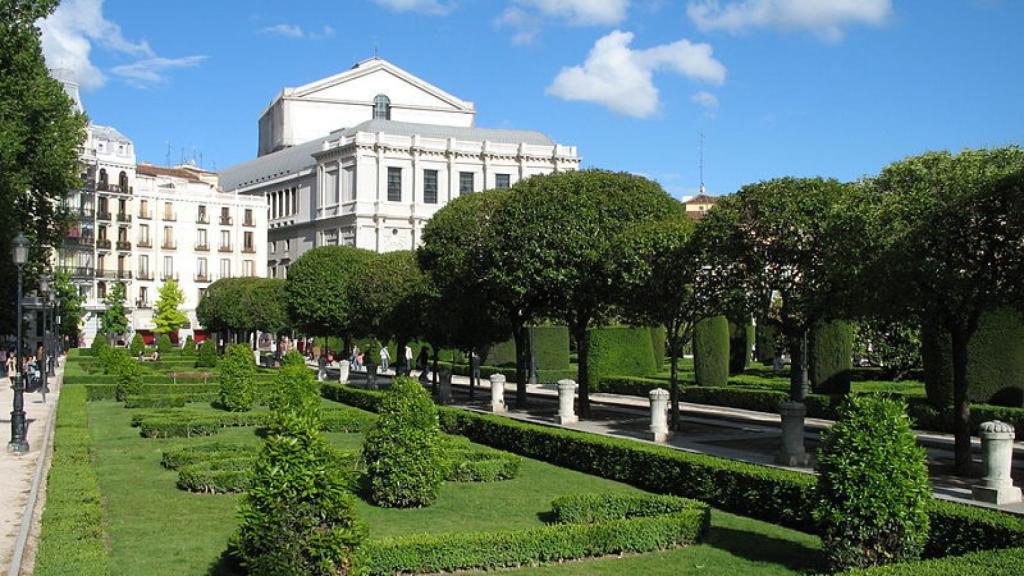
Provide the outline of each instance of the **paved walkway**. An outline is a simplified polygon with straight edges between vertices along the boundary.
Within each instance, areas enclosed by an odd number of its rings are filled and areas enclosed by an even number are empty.
[[[3,569],[3,574],[8,574],[29,501],[38,465],[43,467],[35,508],[33,535],[26,542],[21,574],[29,574],[34,556],[34,542],[45,495],[45,468],[49,466],[50,438],[53,429],[49,425],[53,418],[63,376],[63,364],[57,368],[57,375],[50,378],[50,392],[44,405],[40,393],[25,393],[25,410],[28,422],[28,439],[30,450],[24,454],[7,453],[7,446],[11,438],[10,412],[13,405],[14,393],[8,378],[0,379],[0,468],[0,483],[3,487],[3,496],[0,500],[0,565]]]
[[[665,445],[680,450],[717,455],[736,460],[778,467],[773,461],[781,442],[780,416],[775,414],[707,405],[680,403],[681,427]],[[649,423],[649,403],[647,399],[632,396],[599,393],[590,395],[592,403],[591,416],[588,420],[560,427],[647,442]],[[937,497],[1024,515],[1024,503],[996,507],[971,499],[970,490],[976,479],[966,479],[953,475],[953,435],[925,432],[917,432],[918,441],[926,449],[934,493]],[[510,408],[514,404],[515,384],[507,383],[505,394],[506,404],[510,406],[507,417],[555,426],[558,393],[556,385],[527,385],[531,401],[526,411]],[[469,378],[453,376],[453,390],[455,403],[470,409],[490,411],[490,382],[483,380],[474,400],[470,401],[468,395]],[[813,454],[818,447],[820,431],[832,424],[830,420],[807,418],[805,430],[805,441],[808,452]],[[1016,442],[1013,475],[1018,485],[1024,485],[1024,442]],[[981,476],[980,440],[973,438],[975,467]],[[813,474],[813,467],[797,467],[787,469]]]

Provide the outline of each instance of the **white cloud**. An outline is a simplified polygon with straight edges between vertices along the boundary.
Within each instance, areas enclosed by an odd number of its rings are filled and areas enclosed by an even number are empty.
[[[709,111],[712,111],[717,109],[719,105],[719,101],[715,95],[706,91],[699,91],[691,96],[690,100],[695,103],[703,107]]]
[[[845,24],[865,24],[877,26],[884,24],[892,14],[892,0],[748,0],[734,1],[723,5],[717,0],[698,0],[687,4],[687,15],[702,31],[724,30],[735,33],[754,28],[769,27],[781,30],[808,30],[829,41],[837,41],[843,38]]]
[[[171,58],[157,57],[145,59],[129,64],[117,66],[112,69],[113,74],[121,77],[134,86],[144,88],[150,85],[162,83],[167,80],[165,72],[172,69],[197,67],[207,56],[196,55],[179,58]]]
[[[326,25],[319,31],[306,31],[300,26],[295,24],[282,23],[266,27],[260,30],[262,33],[272,35],[290,38],[307,38],[315,40],[333,37],[335,33],[333,27]]]
[[[655,71],[673,72],[701,82],[720,84],[725,81],[726,67],[714,58],[711,46],[703,43],[692,43],[685,39],[647,49],[634,49],[630,47],[634,34],[615,30],[597,41],[582,65],[563,68],[547,88],[547,93],[568,100],[599,103],[616,112],[641,118],[650,116],[656,112],[660,103],[658,91],[653,82],[652,76]]]
[[[193,56],[176,59],[168,59],[157,56],[146,41],[132,41],[125,38],[119,25],[105,18],[103,14],[103,0],[64,0],[53,14],[37,23],[42,32],[42,46],[47,65],[50,69],[63,69],[85,89],[98,88],[106,82],[106,75],[91,59],[92,47],[98,47],[121,56],[133,57],[139,59],[136,63],[117,67],[113,70],[117,75],[117,68],[146,68],[145,63],[150,63],[164,61],[173,62],[204,57]],[[134,83],[139,85],[144,81],[139,77]],[[161,82],[163,77],[157,76]]]
[[[513,30],[512,43],[517,44],[529,44],[535,40],[544,23],[554,22],[577,26],[610,26],[618,24],[626,19],[630,0],[515,0],[514,4],[507,7],[494,22],[500,28],[508,28]]]
[[[455,2],[451,0],[446,2],[439,0],[373,0],[379,5],[392,10],[400,12],[416,12],[426,14],[443,16],[451,12],[456,6]]]

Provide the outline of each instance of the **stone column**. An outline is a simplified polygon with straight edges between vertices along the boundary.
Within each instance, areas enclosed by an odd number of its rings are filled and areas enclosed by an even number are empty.
[[[438,403],[442,405],[447,405],[452,403],[451,386],[451,369],[443,368],[439,370],[439,374]]]
[[[578,417],[574,414],[574,408],[575,392],[577,387],[577,383],[569,378],[558,381],[559,407],[558,415],[555,420],[559,424],[566,424],[575,423],[579,421]]]
[[[803,403],[791,401],[785,401],[779,404],[779,411],[782,417],[782,442],[781,451],[776,458],[776,463],[786,466],[806,466],[809,460],[804,444],[804,421],[807,409]]]
[[[974,499],[998,505],[1017,503],[1022,500],[1022,489],[1013,485],[1011,470],[1015,432],[1013,425],[998,421],[989,421],[981,424],[980,429],[983,458],[986,473],[982,483],[973,487],[972,492]]]
[[[490,376],[491,390],[491,398],[492,412],[499,413],[506,412],[506,407],[504,399],[504,389],[506,380],[505,376],[499,373],[495,373]]]
[[[672,434],[668,426],[668,405],[670,397],[670,392],[664,389],[659,388],[649,391],[650,407],[650,435],[654,442],[665,442],[670,438]]]
[[[344,384],[348,382],[350,371],[350,364],[348,360],[341,360],[339,363],[339,383]]]

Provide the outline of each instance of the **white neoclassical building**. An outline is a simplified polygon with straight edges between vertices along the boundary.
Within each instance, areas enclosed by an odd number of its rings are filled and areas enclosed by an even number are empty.
[[[425,222],[448,201],[460,195],[495,188],[505,188],[532,175],[578,169],[580,160],[575,147],[557,144],[542,132],[474,127],[475,105],[456,97],[379,58],[371,58],[342,73],[296,88],[285,88],[260,115],[258,158],[219,172],[221,190],[264,197],[269,218],[268,271],[272,277],[285,277],[288,265],[309,248],[324,245],[349,245],[381,252],[415,248]]]

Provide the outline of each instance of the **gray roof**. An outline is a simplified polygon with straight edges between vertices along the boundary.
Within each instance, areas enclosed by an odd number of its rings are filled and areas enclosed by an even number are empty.
[[[222,189],[226,191],[299,172],[316,164],[312,154],[321,150],[325,141],[337,139],[341,136],[350,137],[359,132],[375,133],[379,132],[404,136],[418,135],[431,138],[453,138],[470,141],[487,141],[512,144],[554,145],[553,141],[545,134],[535,131],[465,127],[412,123],[376,119],[366,121],[352,127],[334,131],[330,135],[281,150],[219,171],[219,182]]]
[[[129,139],[113,127],[90,124],[90,130],[94,139],[101,139],[117,143],[132,144],[131,140]]]

